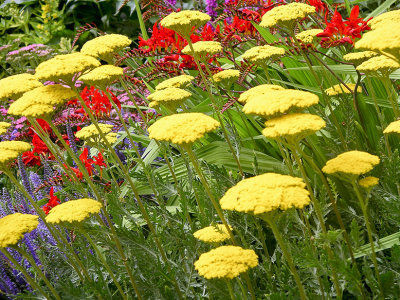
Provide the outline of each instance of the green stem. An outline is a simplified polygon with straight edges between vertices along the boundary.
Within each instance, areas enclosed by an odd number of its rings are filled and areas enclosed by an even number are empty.
[[[236,300],[236,298],[235,298],[231,282],[229,279],[226,279],[226,282],[228,289],[231,300]]]
[[[396,119],[400,117],[399,104],[398,106],[396,94],[393,90],[393,87],[390,79],[389,76],[384,76],[386,77],[381,78],[388,96],[389,101],[390,100],[393,110]]]
[[[145,40],[149,39],[149,37],[147,33],[147,29],[144,23],[141,10],[140,5],[138,0],[134,0],[135,6],[135,7],[137,14],[139,22],[142,35],[142,36]]]

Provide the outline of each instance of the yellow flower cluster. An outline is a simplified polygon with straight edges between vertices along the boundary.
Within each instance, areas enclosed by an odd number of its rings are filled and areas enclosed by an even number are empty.
[[[359,185],[364,188],[367,189],[368,189],[374,186],[378,185],[379,181],[379,178],[371,176],[369,176],[364,178],[360,180],[359,181]]]
[[[237,246],[221,246],[201,255],[194,265],[199,274],[200,275],[207,279],[219,278],[228,279],[232,279],[247,271],[250,268],[256,267],[258,264],[258,257],[253,250],[247,250]]]
[[[252,63],[259,65],[267,64],[268,61],[274,60],[279,58],[285,54],[285,50],[281,48],[267,45],[263,45],[265,46],[256,46],[244,52],[242,56],[243,59],[247,60]]]
[[[277,6],[269,11],[263,15],[262,20],[260,26],[269,28],[277,25],[291,29],[296,21],[303,19],[316,11],[316,7],[301,3],[292,3],[285,5]]]
[[[326,162],[326,165],[322,169],[323,172],[329,174],[335,174],[339,173],[341,175],[358,176],[366,173],[372,170],[375,165],[379,164],[380,160],[378,156],[373,155],[366,152],[358,151],[350,151],[343,153],[332,159]]]
[[[400,23],[400,10],[394,10],[382,14],[376,17],[375,17],[368,22],[368,24],[371,28],[373,30],[378,28],[388,23],[390,23],[395,22]]]
[[[15,245],[23,238],[24,234],[32,231],[37,228],[39,223],[38,216],[33,215],[29,214],[13,213],[15,214],[8,215],[0,219],[0,248],[4,248]]]
[[[389,74],[400,68],[400,64],[396,61],[386,56],[382,55],[378,56],[373,57],[359,65],[356,69],[361,72],[372,75],[376,75],[389,76]]]
[[[326,125],[325,121],[317,115],[297,113],[285,115],[275,118],[265,122],[266,127],[262,132],[263,135],[270,138],[278,138],[282,136],[293,141],[298,141],[308,136],[325,127]]]
[[[25,142],[21,141],[2,141],[4,142],[0,142],[0,167],[4,168],[4,165],[15,160],[19,155],[31,149],[31,145]]]
[[[194,79],[194,77],[189,75],[181,75],[166,80],[158,84],[155,88],[156,90],[160,90],[172,87],[176,88],[180,88],[182,89],[188,87],[190,84]]]
[[[243,180],[236,185],[228,190],[220,200],[221,208],[223,209],[256,214],[262,214],[277,210],[286,210],[293,207],[298,208],[302,208],[310,203],[309,193],[305,188],[305,184],[301,178],[273,173],[267,173]]]
[[[7,130],[11,125],[10,123],[4,122],[0,122],[0,135],[1,135],[7,132]]]
[[[173,12],[161,20],[160,25],[164,27],[175,31],[185,37],[189,36],[193,28],[195,30],[204,25],[209,21],[210,21],[211,17],[204,13],[197,11],[183,10],[179,12]]]
[[[111,64],[112,64],[113,60],[113,54],[114,54],[130,45],[132,41],[127,37],[123,35],[117,34],[106,34],[108,35],[103,35],[95,38],[87,42],[82,46],[81,53],[97,58],[99,58]]]
[[[324,31],[321,29],[312,29],[304,31],[303,31],[294,36],[303,43],[306,44],[311,44],[315,42],[317,38],[317,34],[318,34]]]
[[[161,104],[163,104],[172,109],[174,109],[187,99],[193,95],[189,92],[185,90],[178,88],[172,87],[168,87],[168,88],[157,90],[153,93],[148,96],[147,99],[152,102],[148,105],[151,107],[157,107]]]
[[[109,84],[116,80],[123,75],[123,70],[122,68],[111,65],[105,65],[98,67],[79,77],[79,80],[83,81],[85,84],[89,85],[98,86],[102,88],[104,88]]]
[[[246,103],[243,108],[243,112],[247,114],[253,114],[258,115],[264,117],[271,117],[275,115],[282,114],[286,113],[292,110],[306,108],[319,102],[319,97],[316,95],[309,92],[302,91],[289,89],[282,90],[271,91],[260,96],[256,96]]]
[[[51,209],[46,219],[47,222],[53,224],[82,222],[93,214],[99,213],[103,205],[98,201],[92,199],[86,198],[81,199],[68,201],[61,204]]]
[[[217,243],[222,242],[230,238],[229,234],[225,225],[221,224],[218,224],[214,226],[209,226],[204,228],[197,231],[193,234],[195,238],[201,241],[208,243]],[[229,226],[231,230],[232,230],[232,226]]]
[[[77,52],[79,53],[75,53],[60,55],[58,55],[38,65],[35,74],[36,78],[44,80],[57,81],[62,80],[68,83],[72,81],[73,76],[78,73],[87,71],[88,70],[100,66],[100,62],[92,56],[87,55]]]
[[[239,70],[227,69],[229,70],[224,70],[217,73],[213,75],[213,79],[216,83],[220,83],[226,86],[230,86],[235,82],[237,81],[240,75],[240,71]]]
[[[400,120],[392,122],[386,127],[386,129],[382,132],[386,134],[391,133],[400,133]]]
[[[211,117],[201,113],[180,113],[164,117],[158,120],[148,128],[150,138],[155,140],[171,142],[176,144],[186,146],[184,145],[190,144],[203,137],[206,133],[214,130],[220,126],[220,123]]]
[[[356,64],[354,65],[358,65],[371,58],[379,55],[378,53],[371,51],[364,51],[360,52],[350,53],[343,56],[343,60]]]
[[[191,50],[190,45],[185,46],[181,52],[185,54],[194,56],[195,54],[199,55],[201,59],[206,58],[204,57],[209,56],[217,54],[221,52],[222,52],[222,47],[221,43],[214,41],[199,41],[193,44],[193,51]]]
[[[329,96],[334,96],[344,94],[350,94],[355,90],[356,84],[347,83],[349,84],[345,84],[351,89],[351,91],[344,86],[345,85],[339,84],[335,85],[325,90],[325,93]],[[361,85],[357,87],[357,92],[361,93],[362,91]]]
[[[33,75],[29,74],[17,74],[19,75],[14,75],[4,78],[0,80],[0,100],[15,99],[19,98],[22,94],[33,89],[44,85]]]
[[[75,135],[78,138],[84,140],[97,137],[101,136],[95,125],[93,124],[90,125],[85,127],[78,131]],[[107,124],[103,124],[99,123],[98,125],[103,134],[106,134],[112,131],[113,125]]]
[[[239,96],[238,101],[242,103],[246,103],[251,99],[254,97],[260,96],[276,90],[284,90],[284,88],[278,85],[268,84],[264,84],[262,85],[256,86],[244,92]]]

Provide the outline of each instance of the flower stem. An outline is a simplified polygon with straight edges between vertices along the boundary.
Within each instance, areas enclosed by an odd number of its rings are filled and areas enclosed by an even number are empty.
[[[228,289],[231,300],[236,300],[236,298],[235,298],[231,282],[228,278],[226,281],[226,282]]]

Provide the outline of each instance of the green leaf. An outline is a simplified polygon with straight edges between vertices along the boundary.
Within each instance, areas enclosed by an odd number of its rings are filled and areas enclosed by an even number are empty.
[[[398,232],[393,234],[380,239],[379,239],[377,244],[375,244],[375,252],[384,251],[382,250],[388,249],[394,246],[395,245],[400,245],[400,232]],[[355,258],[363,257],[372,253],[370,244],[369,243],[367,244],[362,246],[357,249],[356,249],[354,254]]]

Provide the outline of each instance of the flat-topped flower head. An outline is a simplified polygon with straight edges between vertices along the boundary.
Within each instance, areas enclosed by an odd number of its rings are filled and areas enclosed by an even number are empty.
[[[98,214],[102,208],[102,204],[98,201],[92,199],[86,198],[81,199],[68,201],[58,205],[51,209],[49,213],[46,218],[46,221],[51,224],[70,223],[79,223],[84,221],[92,215],[94,214]]]
[[[62,80],[68,83],[71,82],[75,74],[87,71],[96,67],[100,66],[100,62],[95,58],[91,56],[83,54],[78,52],[69,54],[58,55],[38,65],[36,69],[35,77],[39,79],[45,80],[56,81]]]
[[[284,137],[292,142],[296,142],[301,140],[308,136],[313,134],[326,126],[325,121],[317,115],[298,113],[292,113],[294,114],[289,114],[269,120],[264,123],[266,128],[262,130],[262,134],[267,137],[272,138],[277,138]]]
[[[368,74],[372,76],[388,76],[393,72],[400,68],[400,63],[384,55],[379,55],[381,56],[377,56],[373,57],[359,65],[356,69],[361,72]]]
[[[98,67],[79,77],[78,81],[79,80],[83,81],[85,84],[93,86],[98,86],[102,88],[104,88],[111,83],[119,78],[123,75],[123,68],[118,67],[111,65],[101,65],[103,66]]]
[[[0,135],[1,135],[7,132],[7,130],[11,125],[10,123],[4,122],[0,122]]]
[[[327,174],[336,174],[343,177],[343,175],[348,176],[351,178],[364,174],[372,170],[375,165],[379,164],[380,160],[378,156],[373,155],[366,152],[358,151],[348,151],[337,156],[337,157],[327,161],[326,165],[322,169],[322,171]]]
[[[251,213],[256,215],[271,212],[277,210],[286,210],[292,208],[302,208],[310,203],[309,192],[305,189],[306,185],[301,178],[273,173],[267,173],[249,178],[243,180],[228,190],[220,200],[221,208],[227,210],[232,210],[240,212]]]
[[[358,65],[371,58],[379,55],[380,54],[372,51],[362,51],[360,52],[356,52],[347,54],[343,56],[343,60],[356,64],[354,65]]]
[[[201,254],[199,258],[195,263],[195,269],[198,271],[199,275],[207,279],[221,278],[222,279],[232,279],[247,271],[249,269],[258,266],[258,257],[253,250],[247,250],[237,246],[221,246],[206,253]]]
[[[227,87],[229,87],[238,80],[238,79],[240,75],[240,71],[239,70],[227,69],[229,70],[224,70],[217,73],[213,75],[213,80],[217,83],[221,84]]]
[[[10,163],[17,159],[20,154],[19,152],[10,150],[2,149],[0,152],[0,169],[4,169],[5,166]]]
[[[256,86],[244,92],[239,96],[238,101],[245,104],[246,103],[251,99],[257,96],[260,96],[268,93],[272,91],[281,90],[282,90],[286,89],[278,85],[268,84],[264,84],[262,85]]]
[[[371,19],[368,23],[372,30],[374,30],[388,23],[395,22],[400,23],[400,10],[392,10],[394,11],[390,11],[377,16]]]
[[[69,100],[77,97],[77,94],[70,88],[57,84],[53,85],[48,85],[36,88],[23,94],[21,98],[12,104],[19,102],[25,102],[28,104],[41,104],[50,105],[54,106],[63,104]]]
[[[150,138],[161,141],[165,141],[184,146],[191,144],[202,137],[207,133],[217,129],[220,125],[220,123],[211,117],[201,113],[181,113],[164,117],[158,120],[148,128]]]
[[[243,59],[247,60],[252,63],[259,65],[267,64],[270,61],[275,60],[281,57],[285,54],[285,50],[282,48],[266,45],[262,46],[256,46],[244,52],[242,56]]]
[[[303,19],[316,11],[316,7],[302,3],[291,3],[287,5],[276,6],[272,9],[263,15],[262,20],[260,26],[268,28],[270,27],[279,26],[285,27],[291,30],[296,22]]]
[[[100,137],[100,132],[99,132],[94,124],[92,124],[90,125],[85,127],[78,131],[75,135],[78,138],[84,140],[91,138],[98,137]],[[113,125],[109,124],[105,124],[99,123],[98,125],[100,129],[105,135],[111,131],[113,127]]]
[[[43,86],[43,85],[34,75],[28,74],[17,74],[19,75],[14,75],[4,78],[0,80],[0,100],[14,99],[15,100],[19,98],[24,93],[38,87]]]
[[[8,215],[0,219],[0,248],[4,248],[16,245],[24,236],[24,234],[28,233],[36,229],[39,223],[38,216],[29,214],[13,213],[15,214]]]
[[[318,103],[319,101],[319,97],[312,93],[303,91],[288,89],[283,90],[271,91],[262,95],[253,97],[244,105],[243,110],[246,114],[253,114],[258,115],[264,117],[271,117],[294,111],[303,109]]]
[[[132,41],[126,36],[118,34],[106,34],[108,35],[103,35],[95,38],[87,42],[82,46],[81,53],[92,56],[96,58],[99,58],[111,64],[112,64],[113,60],[113,55],[118,52],[122,50],[130,45]]]
[[[193,44],[193,52],[189,45],[185,46],[182,51],[182,53],[189,55],[194,56],[195,54],[199,56],[201,60],[203,60],[211,56],[222,52],[222,47],[221,43],[214,41],[199,41]]]
[[[204,228],[197,231],[193,234],[195,238],[201,241],[208,243],[219,243],[224,241],[230,239],[230,236],[225,225],[221,224],[217,224],[214,226],[209,226]],[[232,230],[232,226],[229,226],[231,230]]]
[[[392,122],[386,127],[386,129],[382,132],[386,134],[391,133],[400,133],[400,120]]]
[[[10,106],[7,113],[11,115],[28,117],[39,118],[44,118],[48,117],[52,114],[54,113],[54,107],[53,105],[33,103],[27,100],[25,100],[21,101],[20,99],[10,105]]]
[[[311,30],[306,30],[299,33],[294,36],[303,43],[306,44],[311,44],[317,41],[317,34],[321,33],[324,31],[321,29],[309,29]]]
[[[0,150],[9,150],[18,152],[22,154],[22,153],[30,150],[31,149],[31,145],[29,143],[21,141],[4,141],[0,142]]]
[[[334,96],[344,94],[352,94],[352,92],[354,92],[356,85],[357,84],[353,84],[350,83],[346,84],[350,89],[350,90],[343,85],[342,84],[338,84],[331,87],[327,89],[325,89],[325,93],[329,96]],[[357,92],[361,94],[362,90],[361,86],[358,86],[357,88]]]
[[[359,180],[359,182],[358,182],[360,186],[366,189],[369,189],[379,184],[379,178],[373,176],[369,176]]]
[[[182,89],[173,87],[169,87],[164,89],[158,90],[148,96],[147,99],[152,102],[148,105],[153,108],[157,108],[161,103],[173,111],[181,104],[190,97],[193,95],[189,92]]]
[[[211,20],[210,16],[204,13],[197,11],[183,10],[179,12],[173,12],[164,18],[160,21],[160,25],[164,27],[175,31],[185,37],[189,37],[192,30],[195,30],[206,24],[207,22]]]
[[[156,90],[160,90],[173,87],[175,88],[179,88],[183,89],[189,86],[194,79],[194,77],[189,75],[181,75],[166,80],[158,84],[155,88]]]

